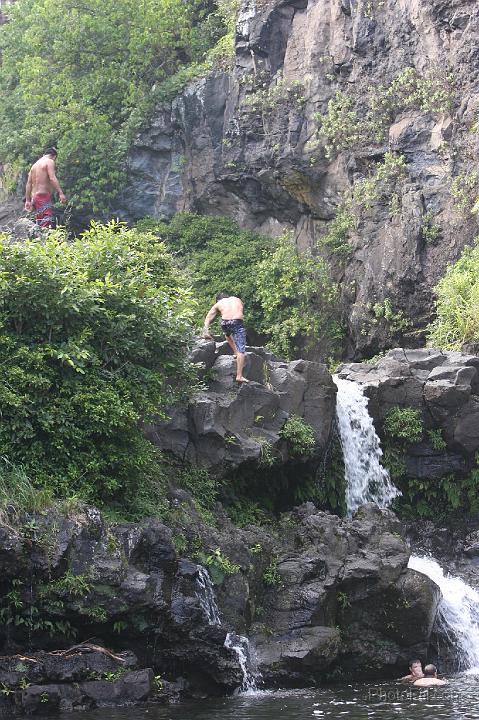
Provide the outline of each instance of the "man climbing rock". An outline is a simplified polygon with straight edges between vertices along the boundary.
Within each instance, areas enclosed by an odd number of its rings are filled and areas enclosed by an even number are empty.
[[[52,197],[54,190],[58,193],[61,203],[65,204],[67,201],[57,179],[55,171],[55,160],[57,156],[57,152],[55,148],[51,147],[46,149],[43,156],[32,165],[28,177],[26,187],[25,210],[29,212],[33,209],[35,213],[36,224],[42,229],[46,229],[54,227],[54,217]]]
[[[203,331],[203,338],[213,339],[209,333],[209,326],[219,312],[221,316],[221,327],[234,354],[237,362],[236,381],[240,383],[247,383],[248,381],[243,375],[243,371],[245,362],[246,334],[243,321],[244,313],[244,308],[243,303],[238,297],[229,295],[225,293],[219,293],[216,298],[216,302],[211,308],[207,314],[205,319]]]

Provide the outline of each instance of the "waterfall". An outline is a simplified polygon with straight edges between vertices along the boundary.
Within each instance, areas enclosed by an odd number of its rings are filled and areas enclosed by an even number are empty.
[[[337,417],[345,468],[347,513],[350,517],[364,503],[374,503],[380,507],[388,507],[391,501],[401,493],[391,482],[388,471],[381,464],[382,452],[379,439],[368,411],[368,402],[359,384],[347,380],[343,380],[335,376],[334,381],[337,387]]]
[[[479,673],[479,593],[464,582],[461,578],[445,575],[443,570],[435,560],[429,557],[411,556],[408,567],[427,576],[439,586],[442,596],[438,609],[436,622],[451,643],[457,650],[457,655],[461,669]]]
[[[232,650],[237,656],[238,660],[243,676],[243,680],[239,690],[240,693],[253,692],[257,691],[255,674],[252,669],[251,654],[249,642],[248,638],[231,633],[228,633],[224,643],[225,647]]]
[[[199,600],[202,609],[210,625],[221,625],[221,622],[212,582],[208,572],[203,566],[197,564],[197,569],[198,573],[196,579],[198,590],[196,594]]]

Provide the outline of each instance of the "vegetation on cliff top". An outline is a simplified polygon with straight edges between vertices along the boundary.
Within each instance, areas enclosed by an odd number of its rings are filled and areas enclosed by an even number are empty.
[[[105,210],[121,188],[124,177],[126,153],[134,135],[159,101],[177,93],[184,83],[212,65],[203,66],[209,51],[224,35],[231,35],[232,3],[227,0],[188,0],[144,0],[140,6],[131,0],[89,0],[79,3],[74,0],[20,0],[8,10],[9,22],[0,27],[0,51],[2,58],[0,69],[0,136],[2,140],[0,159],[6,165],[10,177],[22,170],[49,144],[59,148],[58,166],[61,177],[76,205],[90,207],[95,212]],[[227,49],[224,43],[216,53],[224,53]]]
[[[201,326],[206,312],[214,302],[215,295],[223,290],[237,294],[245,302],[247,326],[264,339],[273,351],[286,358],[296,356],[301,349],[318,346],[324,358],[336,348],[341,332],[337,288],[330,276],[328,263],[309,252],[299,252],[294,242],[287,236],[275,239],[242,229],[232,220],[224,217],[199,216],[189,213],[180,213],[168,224],[149,219],[138,222],[137,228],[153,232],[165,242],[191,280],[197,302],[196,323]]]

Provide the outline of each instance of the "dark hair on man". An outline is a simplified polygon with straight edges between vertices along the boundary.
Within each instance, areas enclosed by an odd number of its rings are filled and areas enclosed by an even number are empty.
[[[436,666],[432,664],[427,664],[424,669],[424,673],[425,677],[434,677],[437,671],[437,670]]]
[[[416,658],[412,658],[414,659],[409,660],[409,668],[411,668],[413,664],[417,663],[422,664],[420,659]]]
[[[225,299],[231,297],[231,295],[227,293],[223,292],[220,293],[216,295],[216,302],[218,302],[223,299]]]
[[[55,147],[51,146],[51,147],[46,148],[44,152],[44,155],[50,155],[54,157],[57,157],[57,150]]]

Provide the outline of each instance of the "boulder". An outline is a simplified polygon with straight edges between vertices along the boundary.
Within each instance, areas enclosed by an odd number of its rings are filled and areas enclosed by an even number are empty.
[[[312,426],[316,436],[318,456],[325,450],[330,437],[335,410],[336,388],[327,369],[323,364],[302,360],[287,363],[278,361],[272,354],[262,348],[247,347],[245,373],[250,382],[246,385],[235,382],[235,360],[227,343],[219,343],[215,346],[211,341],[197,341],[192,353],[193,362],[202,363],[205,373],[205,389],[197,393],[187,406],[171,409],[169,420],[148,425],[145,429],[147,435],[161,450],[169,452],[181,460],[207,467],[220,474],[228,470],[259,459],[265,443],[280,448],[284,462],[288,459],[287,448],[281,437],[281,430],[288,417],[296,415]]]

